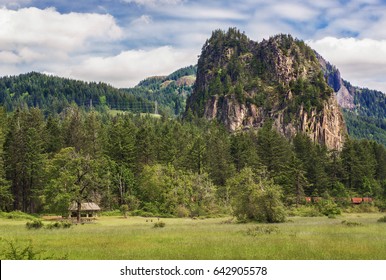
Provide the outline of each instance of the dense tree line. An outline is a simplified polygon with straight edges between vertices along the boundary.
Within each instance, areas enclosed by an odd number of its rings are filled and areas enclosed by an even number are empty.
[[[364,116],[360,114],[346,110],[343,111],[349,135],[354,138],[359,139],[366,139],[373,140],[386,146],[386,117],[379,118]]]
[[[19,108],[29,108],[38,107],[47,115],[61,112],[74,103],[79,107],[95,109],[99,111],[105,111],[109,109],[126,110],[134,112],[154,112],[154,103],[140,97],[118,89],[104,83],[86,82],[46,75],[35,72],[14,76],[4,77],[0,78],[0,104],[5,107],[7,111],[13,111]]]
[[[91,201],[99,203],[105,210],[118,209],[122,205],[128,205],[129,210],[139,214],[186,216],[207,215],[232,211],[238,218],[249,218],[273,222],[282,220],[284,206],[304,204],[304,196],[338,197],[367,196],[375,197],[378,203],[384,201],[386,194],[386,147],[372,141],[347,139],[342,151],[329,151],[313,142],[306,136],[299,134],[290,142],[272,129],[269,121],[260,130],[230,134],[219,124],[198,119],[183,120],[124,114],[113,116],[95,111],[87,112],[76,106],[71,106],[61,113],[45,117],[40,109],[20,109],[8,114],[0,110],[0,207],[2,211],[20,210],[33,213],[46,211],[65,214],[70,202]],[[267,198],[277,211],[273,214],[268,211],[269,207],[264,204]]]

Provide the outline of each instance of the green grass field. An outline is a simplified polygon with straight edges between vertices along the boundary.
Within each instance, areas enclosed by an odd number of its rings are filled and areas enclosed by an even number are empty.
[[[330,219],[326,217],[291,217],[289,222],[275,225],[245,224],[229,223],[229,218],[221,218],[197,220],[189,219],[160,219],[167,224],[162,228],[154,228],[155,218],[151,222],[151,218],[131,217],[125,219],[121,217],[100,217],[94,224],[75,225],[68,229],[26,229],[26,220],[16,220],[0,218],[0,256],[4,257],[4,252],[9,251],[9,242],[13,242],[16,247],[22,249],[32,242],[33,249],[40,253],[40,257],[61,258],[65,257],[71,260],[90,259],[102,260],[161,259],[165,260],[174,259],[191,260],[214,259],[266,259],[270,260],[341,259],[355,260],[360,259],[386,259],[386,224],[376,221],[385,214],[345,214],[335,219]],[[275,232],[250,234],[257,226],[262,229],[273,228]]]

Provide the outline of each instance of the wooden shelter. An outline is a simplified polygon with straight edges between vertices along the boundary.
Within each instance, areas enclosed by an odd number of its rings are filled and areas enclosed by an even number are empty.
[[[102,209],[95,203],[91,202],[87,202],[85,203],[81,203],[81,210],[80,208],[81,217],[82,217],[90,218],[97,217],[97,213]],[[77,217],[77,213],[78,207],[76,202],[73,202],[70,206],[68,210],[69,210],[71,218],[72,217]]]
[[[351,198],[352,205],[353,204],[361,204],[363,201],[364,200],[360,197],[355,197]]]

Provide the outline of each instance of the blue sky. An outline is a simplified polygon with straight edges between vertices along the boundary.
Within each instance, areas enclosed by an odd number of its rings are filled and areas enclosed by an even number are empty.
[[[86,0],[78,1],[22,0],[0,1],[0,75],[12,75],[33,71],[37,71],[89,81],[104,81],[118,87],[133,86],[148,76],[168,74],[179,68],[196,63],[202,46],[213,30],[220,28],[236,27],[245,32],[251,39],[259,41],[279,33],[289,33],[298,38],[304,40],[328,60],[339,68],[343,77],[354,84],[386,91],[386,1],[374,0],[325,0],[321,1],[309,0],[291,0],[283,1],[261,0],[224,1],[184,0]]]

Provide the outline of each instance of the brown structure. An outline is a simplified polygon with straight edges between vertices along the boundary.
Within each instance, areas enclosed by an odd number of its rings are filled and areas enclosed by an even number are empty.
[[[339,197],[337,198],[331,198],[336,202],[347,203],[351,202],[351,204],[358,205],[364,203],[371,203],[374,201],[372,197],[354,197],[350,199],[350,198]],[[323,198],[321,197],[305,197],[306,204],[307,203],[317,203],[323,200]]]
[[[361,204],[363,201],[364,200],[360,197],[355,197],[351,198],[352,205],[353,204]]]
[[[81,203],[81,207],[80,211],[81,213],[81,217],[83,217],[90,218],[97,217],[97,213],[102,209],[95,203],[91,202],[87,202],[85,203]],[[68,209],[70,213],[69,217],[77,217],[77,209],[78,211],[77,203],[75,202],[73,202]]]

